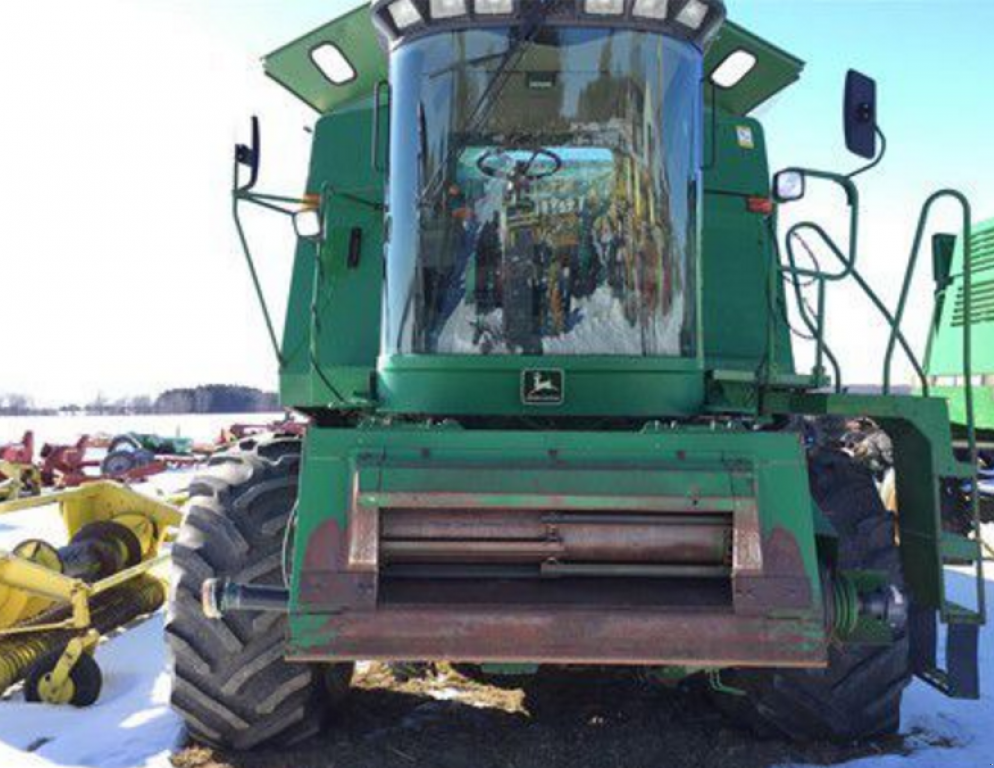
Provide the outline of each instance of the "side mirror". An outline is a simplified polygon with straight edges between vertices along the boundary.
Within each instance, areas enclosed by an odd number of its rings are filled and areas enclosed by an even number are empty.
[[[293,224],[298,238],[311,241],[320,241],[323,235],[323,223],[320,210],[315,208],[305,208],[293,214]]]
[[[258,117],[253,116],[251,122],[251,145],[240,144],[236,145],[235,152],[236,174],[238,166],[243,166],[249,168],[249,179],[243,184],[236,183],[238,191],[249,191],[257,184],[261,155],[261,144],[260,129]]]
[[[877,86],[874,80],[861,73],[849,70],[846,81],[844,107],[844,120],[846,144],[849,151],[868,160],[873,160],[877,154]]]
[[[800,200],[805,196],[806,188],[806,180],[803,172],[796,170],[785,170],[775,174],[773,195],[776,202],[781,203],[794,202]]]

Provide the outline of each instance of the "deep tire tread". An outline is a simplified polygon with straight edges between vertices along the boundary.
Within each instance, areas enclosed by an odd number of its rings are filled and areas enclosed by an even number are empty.
[[[206,578],[228,578],[265,584],[282,583],[281,562],[284,529],[296,497],[300,458],[300,439],[255,437],[237,444],[211,458],[205,474],[191,483],[191,497],[185,522],[172,552],[175,570],[166,633],[173,675],[172,703],[196,740],[218,747],[240,749],[295,743],[319,731],[324,716],[324,684],[320,668],[285,661],[286,619],[278,614],[238,612],[213,621],[204,616],[200,605],[200,587]]]
[[[718,694],[715,699],[722,710],[763,737],[782,735],[799,742],[819,740],[848,743],[894,734],[899,729],[901,697],[910,680],[907,636],[900,636],[890,646],[863,646],[834,643],[829,650],[830,666],[824,670],[735,670],[722,675],[725,682],[746,692],[745,698]],[[903,584],[893,517],[882,504],[870,472],[839,451],[819,450],[811,456],[811,484],[813,497],[839,533],[838,567],[886,571],[895,585]]]

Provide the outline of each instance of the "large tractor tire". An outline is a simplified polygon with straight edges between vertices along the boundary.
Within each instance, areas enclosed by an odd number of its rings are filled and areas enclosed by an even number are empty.
[[[893,734],[899,729],[901,697],[910,679],[909,642],[903,630],[889,646],[871,646],[834,642],[829,649],[829,668],[820,670],[731,670],[721,674],[722,685],[732,691],[714,694],[720,709],[764,737],[786,737],[799,742],[820,741],[850,743]],[[811,457],[811,489],[816,502],[835,527],[839,535],[838,568],[884,571],[895,586],[903,586],[899,551],[895,539],[895,517],[884,508],[870,471],[839,451],[818,450]]]
[[[216,620],[205,617],[200,600],[202,582],[210,578],[229,578],[245,583],[282,584],[284,538],[296,498],[300,459],[300,440],[262,436],[245,440],[212,457],[205,473],[192,483],[187,515],[173,550],[174,571],[166,629],[173,679],[172,706],[185,720],[193,739],[215,746],[240,750],[299,742],[319,731],[332,692],[343,695],[352,674],[348,664],[333,668],[284,661],[287,619],[280,613],[234,612]]]

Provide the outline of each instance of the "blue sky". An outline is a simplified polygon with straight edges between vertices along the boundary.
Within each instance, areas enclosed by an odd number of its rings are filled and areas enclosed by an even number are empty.
[[[208,380],[275,386],[275,369],[230,222],[228,193],[231,145],[254,112],[263,116],[266,139],[264,182],[272,191],[299,192],[306,163],[311,114],[262,75],[259,57],[354,5],[323,0],[39,0],[0,4],[0,82],[4,95],[4,118],[0,123],[1,210],[0,255],[7,286],[12,269],[19,287],[5,292],[0,311],[2,327],[28,327],[38,340],[25,345],[17,365],[5,365],[0,374],[0,391],[30,392],[42,403],[151,391]],[[857,164],[843,149],[840,108],[844,71],[853,66],[873,75],[880,83],[880,118],[891,144],[881,169],[860,179],[864,205],[862,269],[892,304],[919,207],[930,190],[951,184],[972,194],[977,220],[994,216],[994,0],[728,0],[732,18],[807,61],[804,78],[764,113],[774,168],[794,164],[845,170]],[[883,329],[857,294],[843,288],[829,300],[831,337],[852,381],[874,381],[884,342]],[[292,245],[286,222],[261,219],[250,223],[262,274],[279,317],[287,289]],[[815,192],[799,209],[838,227],[842,211],[836,199]],[[908,327],[920,339],[927,314],[927,258]]]

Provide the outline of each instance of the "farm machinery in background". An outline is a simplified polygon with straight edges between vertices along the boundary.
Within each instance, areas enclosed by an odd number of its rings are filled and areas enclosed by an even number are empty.
[[[86,706],[98,700],[103,676],[94,657],[100,638],[158,610],[166,599],[168,570],[165,545],[171,541],[182,517],[177,505],[186,499],[185,493],[162,499],[134,492],[129,486],[171,468],[188,468],[206,461],[215,450],[233,441],[265,433],[301,437],[307,424],[290,418],[267,423],[235,424],[223,430],[216,444],[195,445],[191,439],[134,432],[110,436],[82,436],[73,444],[43,446],[36,462],[34,433],[27,431],[19,442],[0,446],[0,515],[34,509],[57,508],[65,527],[67,544],[61,546],[28,537],[9,551],[0,548],[0,696],[22,681],[27,701]],[[102,450],[104,457],[91,458]]]
[[[979,457],[981,518],[987,523],[994,523],[994,220],[977,225],[966,250],[962,240],[946,235],[937,236],[934,244],[933,271],[936,310],[933,320],[933,335],[926,359],[928,380],[933,392],[946,398],[950,405],[950,415],[954,428],[954,445],[959,457],[966,459],[969,453],[972,410]],[[971,372],[968,379],[963,373],[963,353],[966,328],[971,330],[972,340]],[[966,278],[967,251],[970,255],[972,284]],[[962,520],[964,511],[961,503],[957,509]]]
[[[0,445],[0,502],[10,499],[40,493],[43,483],[41,470],[34,462],[34,434],[28,430],[19,442]]]
[[[189,468],[203,462],[216,446],[194,446],[193,441],[186,438],[170,437],[141,433],[128,433],[111,437],[83,435],[71,444],[43,444],[36,459],[34,433],[28,430],[19,442],[0,446],[0,501],[39,494],[45,489],[73,488],[88,483],[111,479],[126,483],[140,482],[170,469]],[[103,451],[103,457],[96,455],[97,451]]]
[[[216,450],[251,435],[272,434],[302,437],[308,427],[305,419],[288,416],[280,419],[263,422],[234,423],[222,429],[213,443],[199,444],[189,438],[138,432],[130,432],[114,435],[81,435],[74,444],[44,444],[35,459],[35,437],[32,431],[27,431],[19,441],[0,445],[0,501],[39,494],[45,489],[71,488],[102,480],[114,480],[128,484],[137,483],[172,469],[188,469],[204,463]]]
[[[167,594],[164,545],[171,539],[182,518],[178,508],[110,481],[97,481],[75,488],[0,503],[0,514],[57,504],[65,527],[67,544],[59,547],[38,539],[27,539],[10,551],[0,549],[0,695],[23,680],[26,700],[80,706],[94,704],[101,690],[102,674],[94,656],[101,637],[161,608]]]

